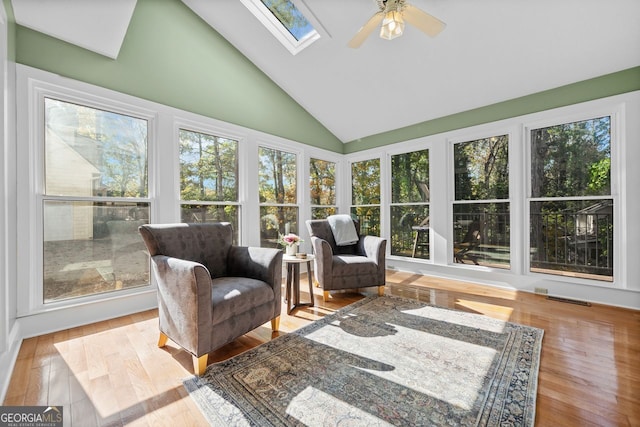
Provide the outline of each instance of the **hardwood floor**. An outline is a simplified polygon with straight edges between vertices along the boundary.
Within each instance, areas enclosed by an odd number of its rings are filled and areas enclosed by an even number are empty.
[[[542,296],[454,281],[390,271],[387,275],[387,293],[541,328],[545,330],[539,376],[536,426],[640,426],[640,312],[600,305],[584,306],[548,300]],[[157,312],[153,310],[25,340],[22,345],[4,405],[64,405],[65,425],[86,427],[100,425],[165,426],[200,426],[207,424],[182,386],[182,379],[192,375],[192,357],[170,342],[164,349],[157,348]],[[287,316],[284,303],[279,334],[290,332],[361,298],[365,294],[376,294],[376,287],[364,293],[333,293],[330,302],[323,303],[320,288],[314,290],[316,307],[304,307]],[[271,325],[267,324],[209,355],[210,363],[223,360],[271,339]],[[302,285],[302,300],[308,297]]]

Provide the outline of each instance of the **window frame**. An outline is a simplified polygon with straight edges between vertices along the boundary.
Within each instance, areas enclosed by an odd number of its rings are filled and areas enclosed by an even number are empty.
[[[306,6],[302,2],[290,0],[295,6],[305,17],[309,23],[313,26],[314,30],[298,41],[290,32],[274,15],[260,0],[240,0],[243,5],[252,13],[279,42],[294,56],[312,44],[322,36],[318,31],[318,24],[315,20],[309,19],[312,15]]]
[[[389,173],[386,168],[385,157],[383,153],[379,153],[378,155],[372,156],[366,154],[360,157],[355,157],[346,162],[346,166],[348,169],[348,181],[345,182],[349,189],[345,196],[348,197],[347,202],[347,213],[351,215],[352,209],[359,207],[377,207],[379,210],[379,236],[383,238],[386,234],[387,226],[385,222],[387,213],[383,207],[387,205],[385,198],[387,192],[383,182],[385,182],[384,177],[388,175]],[[378,183],[379,191],[379,204],[367,204],[357,205],[353,203],[353,164],[363,162],[370,161],[372,160],[377,160],[379,165],[379,179]],[[387,247],[387,256],[389,251]],[[365,229],[362,233],[366,233]]]
[[[116,298],[120,296],[147,292],[156,288],[151,280],[149,284],[128,289],[118,290],[44,303],[44,205],[46,201],[82,201],[137,202],[149,204],[149,223],[155,218],[154,204],[155,186],[155,146],[157,117],[156,113],[140,105],[119,99],[100,96],[99,91],[95,93],[70,87],[63,87],[44,80],[27,79],[27,85],[18,84],[18,93],[26,98],[18,109],[18,163],[30,165],[18,173],[18,181],[25,180],[27,192],[18,196],[18,207],[29,213],[18,217],[17,226],[19,235],[28,236],[27,244],[18,247],[18,281],[28,285],[18,287],[18,314],[22,315],[53,311],[61,308]],[[78,196],[45,195],[45,98],[50,98],[91,108],[147,120],[147,176],[148,182],[147,197],[133,198],[125,197]],[[29,267],[24,266],[23,262],[29,262]],[[28,135],[20,135],[23,130]]]
[[[307,164],[307,179],[302,178],[307,184],[306,200],[308,198],[309,214],[309,218],[313,218],[313,208],[334,208],[337,214],[339,211],[339,189],[338,180],[340,163],[334,160],[330,160],[309,154]],[[334,201],[335,203],[331,205],[317,205],[312,203],[311,198],[310,184],[311,178],[311,164],[312,160],[317,160],[334,164]]]
[[[302,210],[302,200],[305,200],[302,192],[307,190],[303,190],[302,179],[302,175],[306,175],[301,169],[302,152],[294,147],[283,144],[279,144],[264,140],[257,140],[255,147],[255,151],[257,168],[256,175],[256,185],[258,188],[256,192],[257,202],[257,227],[258,235],[257,246],[261,246],[262,237],[261,219],[261,209],[264,207],[274,207],[297,208],[296,220],[298,229],[295,233],[300,236],[303,231]],[[282,204],[269,202],[264,203],[259,200],[260,192],[259,188],[260,184],[260,159],[260,150],[262,148],[284,152],[295,156],[296,174],[295,184],[296,186],[296,204],[286,203]]]
[[[235,134],[227,130],[212,126],[208,126],[204,123],[183,119],[174,119],[175,160],[176,176],[176,198],[178,205],[177,218],[181,218],[181,209],[183,205],[202,205],[225,206],[237,206],[238,212],[238,229],[233,231],[237,237],[237,243],[242,242],[243,238],[244,223],[243,218],[243,206],[245,182],[245,176],[240,172],[246,169],[244,163],[244,147],[246,144],[245,135]],[[181,129],[190,132],[206,134],[211,136],[223,138],[236,141],[237,145],[236,156],[238,193],[236,201],[210,201],[182,200],[180,193],[180,143],[179,139]]]
[[[626,234],[621,231],[626,229],[626,218],[620,205],[620,192],[622,185],[621,165],[625,143],[624,139],[624,122],[625,112],[624,105],[620,104],[613,105],[609,104],[604,106],[594,107],[581,105],[577,107],[571,105],[572,112],[566,112],[542,119],[526,121],[522,124],[524,148],[523,162],[525,170],[524,179],[524,218],[526,230],[531,228],[530,207],[532,202],[553,200],[561,201],[578,200],[600,200],[609,199],[613,201],[613,219],[614,223],[613,236],[613,277],[611,281],[540,272],[531,270],[531,261],[529,255],[531,240],[530,233],[524,233],[523,240],[524,259],[523,272],[527,276],[573,284],[590,285],[608,288],[623,288],[620,283],[627,275],[625,264],[626,255],[622,250],[626,245]],[[610,194],[603,196],[571,196],[551,198],[545,197],[532,197],[531,168],[531,130],[589,120],[606,116],[610,117],[610,146],[611,158],[610,181]]]
[[[393,202],[392,186],[393,172],[393,157],[427,150],[428,154],[429,169],[428,173],[429,181],[429,188],[430,194],[432,189],[432,149],[431,144],[419,144],[403,150],[387,152],[387,160],[388,170],[383,174],[381,171],[381,181],[388,184],[380,187],[382,192],[388,193],[388,209],[385,209],[386,215],[388,219],[388,231],[387,233],[389,240],[387,252],[389,257],[408,260],[414,262],[429,263],[433,263],[433,227],[430,226],[428,231],[429,253],[429,257],[425,258],[399,255],[391,253],[392,249],[392,216],[391,211],[393,207],[414,206],[426,207],[429,212],[428,218],[432,216],[431,207],[431,195],[427,202]],[[414,239],[419,237],[415,235]]]

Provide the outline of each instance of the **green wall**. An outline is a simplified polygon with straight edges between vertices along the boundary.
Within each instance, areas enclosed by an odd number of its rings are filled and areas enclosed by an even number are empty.
[[[344,150],[342,142],[337,138],[230,44],[179,0],[138,0],[127,34],[117,60],[100,55],[18,25],[16,33],[16,62],[170,106],[340,153]]]
[[[355,140],[346,144],[344,153],[351,153],[426,136],[523,115],[633,91],[640,90],[640,66],[629,69],[518,98],[451,115]]]
[[[640,66],[634,68],[518,98],[366,137],[344,144],[207,24],[179,0],[139,0],[118,59],[113,60],[21,26],[15,25],[15,44],[9,39],[9,50],[16,62],[181,109],[339,153],[346,154],[444,132],[632,91],[640,90]],[[11,22],[13,17],[10,0],[3,1]]]

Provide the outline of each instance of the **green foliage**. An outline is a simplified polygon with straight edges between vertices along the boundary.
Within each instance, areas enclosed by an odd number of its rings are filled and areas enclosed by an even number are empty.
[[[594,119],[557,125],[545,128],[536,129],[532,131],[532,171],[532,197],[562,197],[592,195],[610,195],[610,117],[603,117]]]
[[[336,205],[335,194],[335,163],[327,161],[311,158],[310,161],[310,200],[312,205]]]
[[[180,161],[180,192],[181,200],[213,201],[238,201],[237,161],[237,141],[198,132],[189,131],[181,129],[179,133]]]
[[[391,157],[392,180],[392,203],[429,202],[429,150],[422,150],[395,155]]]
[[[455,144],[454,149],[455,184],[455,200],[476,200],[509,199],[508,135],[501,136],[493,137]]]
[[[372,159],[353,163],[351,166],[352,178],[352,205],[375,205],[380,203],[380,159]]]

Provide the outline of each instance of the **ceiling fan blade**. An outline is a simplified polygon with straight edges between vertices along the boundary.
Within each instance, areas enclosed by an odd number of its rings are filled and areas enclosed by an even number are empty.
[[[358,48],[364,41],[376,28],[382,21],[384,16],[384,12],[378,12],[370,18],[368,22],[363,25],[353,38],[349,41],[348,46],[352,48]]]
[[[433,16],[411,5],[406,5],[403,11],[403,17],[405,21],[432,37],[434,37],[440,33],[446,26],[446,24]]]

